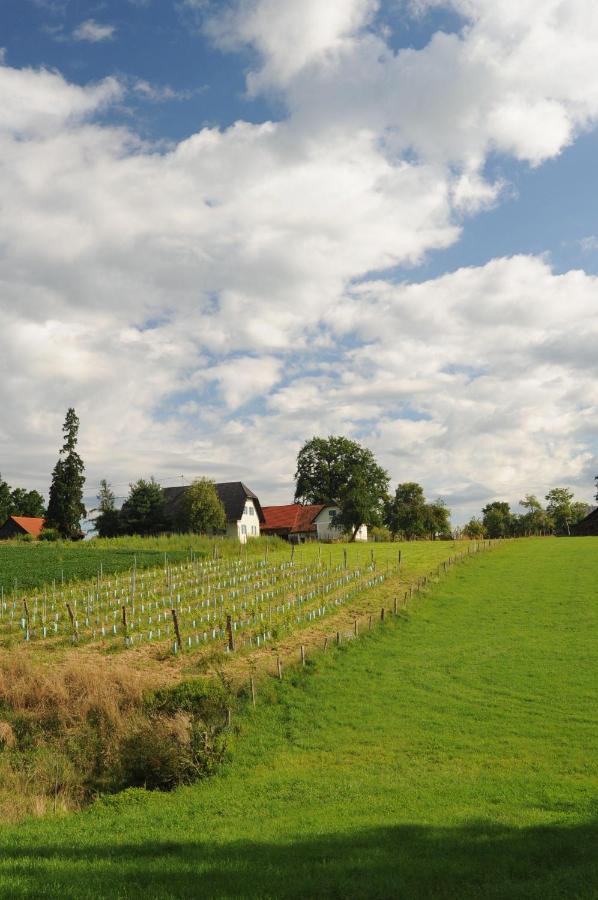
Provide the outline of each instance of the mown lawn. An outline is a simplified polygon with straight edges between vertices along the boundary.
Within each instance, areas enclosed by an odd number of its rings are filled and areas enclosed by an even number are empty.
[[[82,815],[32,822],[0,831],[0,892],[6,897],[390,897],[413,898],[598,898],[598,747],[597,632],[598,539],[519,540],[463,563],[429,593],[416,600],[405,617],[387,623],[355,643],[313,661],[309,671],[280,686],[272,681],[260,686],[258,707],[243,714],[228,768],[213,780],[163,796],[135,790],[98,803]]]

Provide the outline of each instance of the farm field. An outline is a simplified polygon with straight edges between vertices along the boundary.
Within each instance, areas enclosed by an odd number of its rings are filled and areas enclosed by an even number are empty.
[[[71,552],[74,572],[88,572],[91,560],[98,568],[93,579],[48,582],[27,591],[19,589],[18,581],[9,592],[0,585],[0,647],[13,648],[20,645],[69,649],[89,646],[106,651],[153,648],[196,651],[211,645],[223,648],[228,642],[227,626],[232,629],[236,648],[252,650],[324,620],[343,618],[352,624],[352,616],[366,613],[370,602],[392,589],[400,595],[422,576],[430,574],[450,558],[479,549],[477,543],[424,542],[360,545],[330,545],[310,544],[293,547],[277,539],[254,540],[245,547],[229,541],[209,541],[182,536],[176,539],[119,541],[75,546]],[[24,544],[31,564],[47,562],[43,548]],[[133,568],[111,571],[110,566],[120,551],[120,561],[134,561]],[[137,564],[138,557],[145,561],[145,567]]]
[[[59,585],[95,578],[100,570],[112,574],[130,570],[135,565],[139,569],[162,565],[166,554],[167,560],[172,564],[188,560],[192,554],[200,558],[212,556],[215,542],[195,535],[182,535],[151,538],[128,537],[113,539],[96,539],[76,543],[59,541],[55,543],[14,541],[0,543],[0,588],[6,596],[28,592],[53,582]],[[239,542],[219,540],[217,544],[219,554],[238,553]],[[263,547],[260,551],[250,544],[250,552],[263,552]],[[273,545],[279,542],[271,541]]]
[[[1,829],[0,894],[9,897],[282,897],[519,898],[595,898],[598,894],[598,763],[598,696],[596,687],[598,539],[555,540],[530,539],[509,543],[465,561],[429,590],[415,596],[407,611],[335,651],[309,655],[307,672],[288,673],[282,685],[270,678],[258,683],[258,705],[242,712],[227,768],[217,777],[165,795],[132,790],[99,802],[81,815],[43,819]]]

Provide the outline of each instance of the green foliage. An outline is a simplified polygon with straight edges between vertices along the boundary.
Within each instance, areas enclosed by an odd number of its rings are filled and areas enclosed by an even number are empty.
[[[482,520],[476,517],[472,517],[468,523],[463,527],[463,534],[470,539],[483,539],[486,535],[485,529]]]
[[[0,526],[4,524],[10,515],[29,517],[43,517],[45,514],[44,500],[40,493],[34,490],[29,491],[23,488],[18,487],[13,489],[0,475]]]
[[[345,494],[349,489],[352,479],[358,478],[368,482],[370,492],[381,502],[385,495],[389,480],[388,473],[378,465],[371,451],[355,442],[342,436],[330,436],[326,438],[315,437],[305,443],[299,452],[297,459],[295,500],[307,503],[328,503],[341,504]]]
[[[59,541],[61,537],[57,529],[50,527],[44,527],[41,532],[39,536],[39,540],[44,542],[53,543]]]
[[[216,490],[214,481],[205,478],[201,478],[194,481],[184,494],[182,517],[178,524],[181,531],[192,532],[200,534],[212,534],[225,531],[227,523],[225,510]]]
[[[554,521],[541,504],[537,497],[531,494],[527,494],[519,503],[527,512],[522,516],[518,520],[515,524],[516,532],[521,535],[532,535],[551,534],[554,528]]]
[[[63,538],[71,540],[79,539],[83,536],[81,530],[81,519],[85,517],[86,511],[83,501],[83,487],[85,482],[83,461],[76,450],[79,426],[79,420],[73,408],[68,409],[63,426],[64,442],[59,458],[53,471],[46,520],[48,527],[57,529]]]
[[[546,511],[553,521],[557,534],[570,534],[570,525],[579,521],[587,515],[588,509],[587,504],[574,501],[574,495],[572,491],[566,488],[552,488],[546,496],[547,504]]]
[[[109,538],[116,537],[120,531],[120,516],[118,511],[115,506],[115,496],[111,488],[106,479],[100,480],[100,489],[97,497],[99,505],[95,511],[98,513],[94,521],[94,529],[100,538]]]
[[[513,517],[508,502],[495,501],[486,505],[482,511],[484,528],[488,537],[494,539],[508,537],[512,535],[513,531]]]
[[[234,704],[234,696],[230,685],[222,680],[207,680],[189,680],[183,681],[171,687],[160,689],[149,695],[146,700],[146,708],[153,713],[173,715],[177,712],[184,712],[198,717],[207,724],[212,725],[224,722],[226,718],[226,711]]]
[[[386,487],[382,493],[382,479],[372,480],[360,470],[354,470],[345,486],[342,490],[339,503],[339,512],[335,521],[353,542],[362,524],[375,525],[380,523],[382,502]]]
[[[394,536],[401,535],[410,540],[427,536],[432,538],[450,536],[450,512],[443,500],[439,499],[433,503],[427,503],[422,486],[415,482],[400,483],[396,489],[394,497],[387,497],[384,512],[385,523]]]
[[[128,535],[147,535],[158,534],[166,529],[165,508],[165,498],[160,485],[152,478],[148,481],[141,479],[131,485],[129,494],[120,511],[120,528],[122,533]]]
[[[432,539],[439,538],[446,539],[451,536],[450,523],[450,512],[447,507],[445,502],[440,498],[434,502],[426,505],[426,513],[425,520],[427,533]]]

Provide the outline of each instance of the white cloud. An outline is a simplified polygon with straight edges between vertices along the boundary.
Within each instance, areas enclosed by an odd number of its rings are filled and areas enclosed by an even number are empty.
[[[297,448],[314,433],[346,432],[373,447],[396,480],[419,479],[431,495],[445,493],[468,512],[495,495],[538,492],[561,480],[578,485],[590,480],[591,453],[596,444],[596,279],[577,271],[557,277],[542,258],[518,257],[451,274],[423,285],[395,285],[379,273],[394,266],[416,264],[430,251],[458,240],[457,218],[499,201],[504,185],[488,183],[483,174],[488,152],[498,149],[538,165],[591,123],[598,112],[594,69],[585,50],[598,33],[591,7],[583,20],[580,2],[537,4],[527,19],[507,3],[508,27],[497,21],[490,3],[458,7],[471,20],[461,35],[439,35],[423,50],[392,53],[374,24],[375,3],[271,4],[264,1],[241,5],[211,28],[222,43],[249,42],[261,56],[248,82],[251,90],[281,90],[289,108],[285,121],[202,130],[168,149],[144,145],[134,133],[94,122],[94,115],[123,97],[123,84],[112,78],[86,88],[70,84],[58,73],[0,66],[0,408],[0,468],[8,479],[44,489],[56,455],[64,409],[74,404],[82,419],[81,442],[91,480],[127,481],[142,474],[241,477],[272,501],[288,499]],[[149,96],[158,89],[139,81],[136,89]],[[569,78],[570,54],[576,55],[576,78]]]
[[[270,87],[278,88],[286,86],[298,72],[315,62],[325,64],[330,56],[351,45],[354,37],[372,18],[378,7],[378,0],[327,0],[326,4],[318,0],[304,0],[300,3],[281,3],[277,0],[243,0],[208,20],[205,26],[205,31],[223,47],[232,48],[240,44],[251,44],[263,58],[263,67],[249,76],[249,86],[252,93]]]
[[[107,24],[102,24],[93,19],[88,19],[82,23],[73,30],[72,35],[74,40],[93,43],[97,43],[112,39],[114,37],[116,30],[115,26]]]

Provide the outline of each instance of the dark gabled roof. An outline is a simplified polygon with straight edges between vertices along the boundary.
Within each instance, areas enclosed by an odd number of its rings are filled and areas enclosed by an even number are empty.
[[[226,516],[228,522],[236,522],[242,517],[247,499],[253,499],[260,523],[264,523],[264,515],[257,495],[247,487],[243,482],[236,482],[216,483],[215,488],[224,507]],[[168,519],[174,522],[180,512],[184,496],[189,486],[176,486],[162,489],[166,499],[165,512]]]
[[[262,508],[257,495],[247,487],[244,482],[235,482],[217,483],[215,486],[226,513],[228,521],[237,521],[242,517],[245,504],[247,499],[252,499],[257,510],[258,516],[260,523],[264,523],[264,516]]]

